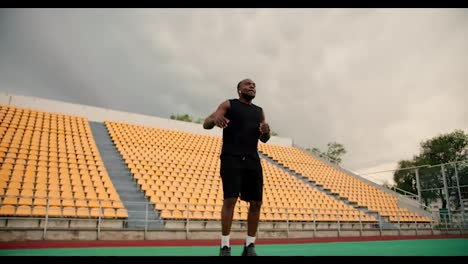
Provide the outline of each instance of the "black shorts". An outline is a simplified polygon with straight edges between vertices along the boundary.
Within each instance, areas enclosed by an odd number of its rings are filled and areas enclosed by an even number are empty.
[[[244,201],[262,201],[263,187],[263,172],[260,159],[258,158],[247,156],[240,156],[222,155],[220,158],[221,162],[220,167],[220,171],[223,187],[223,195],[224,199],[229,198],[236,198],[240,196],[240,199]]]

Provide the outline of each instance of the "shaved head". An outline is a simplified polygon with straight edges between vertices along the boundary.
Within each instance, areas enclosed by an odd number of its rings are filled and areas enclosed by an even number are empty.
[[[248,81],[253,82],[251,79],[247,78],[242,80],[237,84],[237,90],[239,90],[242,83],[245,83],[243,82]]]

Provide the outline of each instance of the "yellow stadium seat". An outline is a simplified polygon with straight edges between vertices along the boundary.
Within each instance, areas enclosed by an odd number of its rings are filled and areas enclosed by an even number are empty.
[[[31,216],[31,207],[26,205],[22,205],[18,207],[16,213],[17,216]]]
[[[20,197],[18,203],[18,205],[26,205],[31,206],[32,204],[32,198]]]
[[[18,198],[16,197],[5,197],[2,202],[2,205],[16,205],[18,201]]]
[[[76,211],[77,210],[73,207],[64,207],[62,211],[63,216],[66,217],[71,217],[73,218],[77,216]]]
[[[109,218],[114,218],[116,217],[115,210],[116,209],[110,208],[104,208],[104,217]]]
[[[103,214],[101,209],[97,208],[90,208],[90,214],[89,212],[90,217],[95,218],[103,217]]]
[[[62,217],[62,210],[61,208],[56,206],[51,206],[53,207],[49,207],[47,213],[49,217]]]
[[[2,206],[0,208],[0,215],[3,216],[14,216],[16,212],[16,208],[15,206],[2,204]]]
[[[126,210],[124,208],[120,208],[116,210],[116,217],[119,218],[128,218],[128,214]]]
[[[36,216],[38,217],[42,216],[46,216],[46,207],[44,206],[34,206],[32,210],[32,216]]]
[[[82,207],[77,207],[76,210],[76,216],[80,218],[88,218],[90,217],[90,213],[88,208]],[[65,215],[65,212],[64,213]]]

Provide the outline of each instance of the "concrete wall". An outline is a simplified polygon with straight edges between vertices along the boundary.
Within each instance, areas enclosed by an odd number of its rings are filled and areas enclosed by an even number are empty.
[[[8,105],[10,104],[9,100],[11,99],[11,95],[10,95],[6,93],[0,92],[0,104],[4,105]]]
[[[11,229],[0,229],[0,241],[4,242],[11,241],[51,240],[53,241],[76,240],[180,240],[219,239],[219,230],[195,230],[188,233],[182,230],[148,230],[145,234],[145,230],[102,230],[98,232],[95,230],[64,229],[56,230],[49,230],[44,234],[44,230],[38,229],[13,228]],[[401,239],[405,236],[425,236],[450,235],[464,237],[468,234],[467,230],[429,230],[401,230],[400,235],[397,230],[382,232],[371,230],[365,230],[361,233],[358,231],[343,231],[339,233],[337,230],[305,231],[267,230],[259,231],[258,235],[258,239],[317,238],[357,237],[369,237],[394,236]],[[236,230],[231,233],[231,239],[245,239],[245,230]]]
[[[210,130],[203,129],[202,125],[198,124],[145,115],[90,106],[70,103],[46,99],[40,98],[9,94],[4,92],[0,92],[0,104],[32,109],[37,110],[51,112],[55,112],[84,117],[91,121],[102,122],[106,120],[109,121],[122,122],[139,125],[155,127],[172,130],[182,131],[206,135],[216,136],[220,137],[222,134],[222,130],[216,127]],[[269,140],[268,144],[272,144],[286,146],[292,146],[292,139],[274,136]]]

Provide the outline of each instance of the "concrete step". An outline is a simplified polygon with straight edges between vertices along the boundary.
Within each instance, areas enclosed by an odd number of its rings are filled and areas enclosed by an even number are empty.
[[[124,206],[128,212],[128,217],[126,226],[130,228],[143,227],[146,225],[142,220],[144,220],[146,216],[145,208],[149,208],[147,219],[153,220],[157,220],[157,223],[151,223],[148,225],[158,227],[164,222],[159,218],[159,213],[155,212],[153,207],[149,201],[136,183],[136,182],[110,137],[107,129],[103,123],[90,121],[90,124],[93,135],[107,171],[118,194]],[[147,203],[149,207],[145,207]]]

